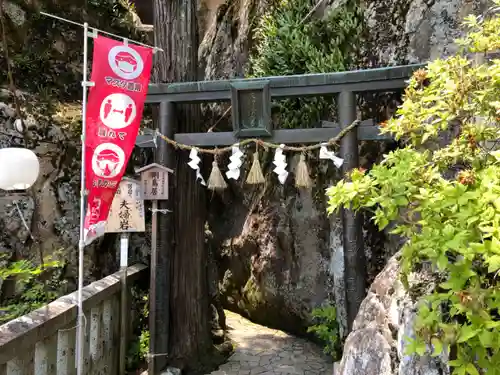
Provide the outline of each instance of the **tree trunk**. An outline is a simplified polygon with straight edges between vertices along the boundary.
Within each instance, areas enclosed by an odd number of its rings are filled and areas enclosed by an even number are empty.
[[[204,227],[206,219],[206,208],[205,191],[196,180],[192,170],[187,165],[189,152],[175,151],[176,165],[174,166],[175,193],[172,198],[175,239],[171,261],[169,364],[184,370],[197,369],[212,348],[207,271],[208,253],[205,248]],[[165,50],[156,54],[155,75],[162,82],[198,81],[198,41],[196,11],[196,0],[154,0],[154,28],[156,45]],[[201,115],[199,105],[176,105],[176,132],[195,132],[201,130]],[[159,224],[162,225],[161,214]],[[158,251],[164,250],[161,246]]]

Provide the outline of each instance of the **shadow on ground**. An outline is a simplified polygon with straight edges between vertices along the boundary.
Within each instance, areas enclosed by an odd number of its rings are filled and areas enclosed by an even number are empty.
[[[224,365],[209,375],[284,375],[288,374],[305,375],[333,374],[333,364],[330,358],[324,355],[318,346],[304,339],[293,336],[283,332],[255,324],[236,314],[226,311],[227,324],[230,337],[234,343],[235,349],[234,353]]]

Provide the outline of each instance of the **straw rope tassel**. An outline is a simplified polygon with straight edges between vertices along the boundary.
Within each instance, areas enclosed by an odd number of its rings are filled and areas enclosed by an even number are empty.
[[[212,165],[213,165],[208,181],[208,188],[211,190],[223,190],[227,188],[227,184],[224,179],[218,165],[217,161],[217,157],[215,157]]]
[[[249,184],[260,184],[265,183],[265,181],[260,164],[259,159],[259,154],[257,150],[256,150],[253,155],[253,162],[246,181]]]
[[[308,167],[305,158],[305,153],[301,153],[299,162],[298,163],[296,168],[295,179],[295,186],[298,188],[303,188],[308,189],[312,187],[312,184],[308,169]]]

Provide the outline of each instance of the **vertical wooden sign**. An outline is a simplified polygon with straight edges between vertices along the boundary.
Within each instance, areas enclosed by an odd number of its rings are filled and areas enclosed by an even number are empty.
[[[168,200],[169,196],[168,195],[169,173],[173,173],[173,170],[167,168],[155,163],[154,163],[137,170],[136,173],[140,173],[143,198],[145,200]]]
[[[155,354],[156,321],[154,304],[156,299],[156,266],[158,262],[157,243],[157,224],[158,200],[168,200],[169,196],[169,175],[173,170],[156,163],[153,163],[136,170],[140,174],[141,182],[141,187],[143,199],[152,201],[151,255],[150,268],[151,272],[150,277],[150,311],[149,318],[150,340],[149,355],[154,356]],[[156,375],[156,359],[152,356],[148,364],[148,375]],[[167,211],[161,213],[167,214]]]

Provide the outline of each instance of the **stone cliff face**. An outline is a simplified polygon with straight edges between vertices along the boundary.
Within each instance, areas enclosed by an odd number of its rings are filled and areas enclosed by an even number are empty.
[[[262,17],[266,9],[267,0],[243,0],[239,1],[227,0],[200,0],[199,5],[199,13],[200,47],[198,53],[202,70],[199,75],[207,80],[238,77],[244,77],[253,40],[253,29],[256,24],[256,20]]]
[[[297,333],[304,334],[308,326],[311,309],[324,303],[336,303],[341,317],[341,323],[345,324],[344,296],[342,272],[343,266],[342,230],[340,217],[336,215],[327,216],[323,187],[332,184],[340,178],[340,172],[332,165],[322,165],[315,166],[311,162],[312,170],[316,175],[316,187],[311,191],[298,190],[289,183],[281,187],[274,176],[268,175],[266,185],[254,190],[247,187],[233,186],[222,197],[214,197],[211,203],[211,218],[208,223],[212,232],[211,246],[216,249],[219,278],[219,287],[225,306],[241,313],[260,323]],[[367,219],[365,230],[365,250],[371,279],[382,268],[394,248],[384,237],[372,229]],[[298,159],[289,157],[290,170],[294,171]],[[273,169],[269,161],[267,171]]]
[[[429,352],[422,356],[405,354],[408,343],[407,337],[415,337],[413,326],[416,318],[417,304],[406,291],[399,279],[399,256],[395,255],[374,281],[369,290],[366,298],[363,302],[350,334],[345,342],[343,358],[334,375],[449,375],[449,369],[446,364],[447,358],[445,353],[433,358]],[[423,271],[410,278],[410,285],[412,289],[430,293],[433,287],[433,275],[424,267]]]
[[[404,0],[395,2],[388,0],[377,1],[363,0],[367,25],[367,47],[363,63],[367,66],[375,65],[380,66],[423,62],[452,54],[458,50],[453,41],[462,35],[460,24],[464,17],[470,14],[483,14],[491,3],[487,0]]]

